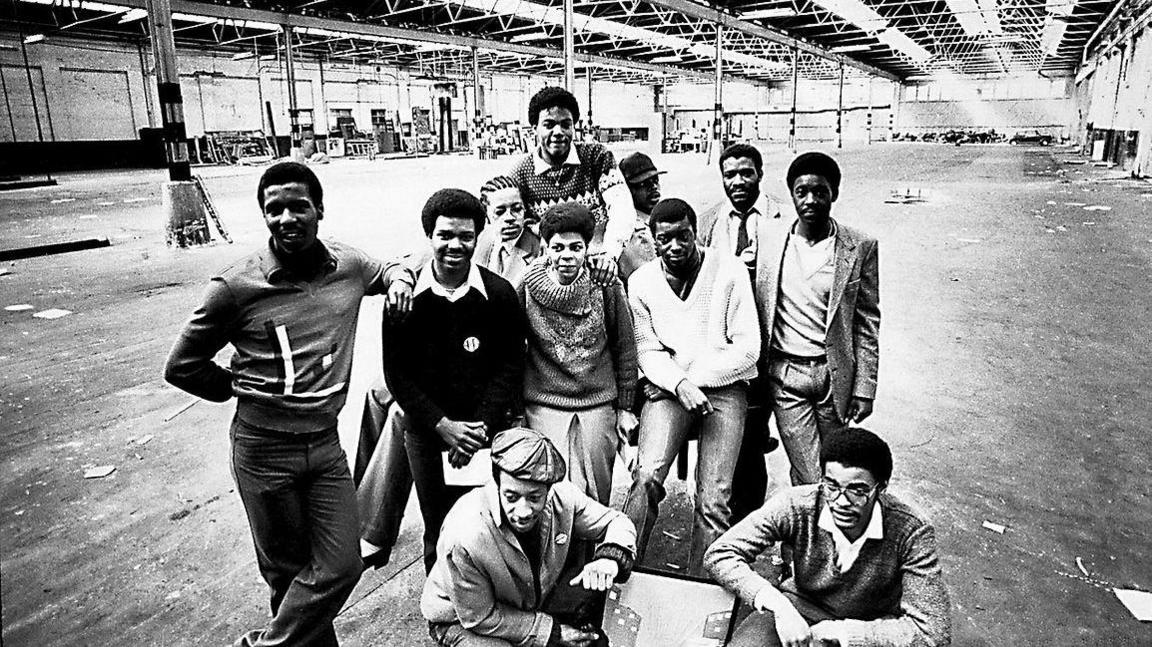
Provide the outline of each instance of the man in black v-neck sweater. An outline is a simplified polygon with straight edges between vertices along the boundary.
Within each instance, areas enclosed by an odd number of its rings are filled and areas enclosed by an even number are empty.
[[[453,464],[463,465],[498,432],[508,427],[512,417],[521,415],[525,351],[526,323],[517,297],[511,285],[499,276],[471,262],[476,240],[487,216],[476,197],[457,189],[444,189],[432,195],[422,213],[423,226],[431,241],[432,259],[418,272],[411,313],[400,322],[384,321],[383,366],[387,385],[406,418],[406,450],[424,521],[424,555],[426,571],[432,567],[441,524],[449,509],[468,488],[445,486],[441,453],[447,451]]]

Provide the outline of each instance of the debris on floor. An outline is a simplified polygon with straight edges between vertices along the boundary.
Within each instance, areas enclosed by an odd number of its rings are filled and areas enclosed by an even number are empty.
[[[33,317],[50,320],[58,319],[72,314],[72,311],[64,309],[53,308],[45,310],[33,314]]]
[[[665,562],[665,566],[675,570],[680,570],[683,568],[682,567],[676,564],[669,562]]]
[[[910,204],[923,202],[927,199],[923,194],[920,188],[913,189],[909,187],[902,190],[893,190],[889,198],[884,201],[887,204]]]
[[[29,304],[14,304],[14,305],[5,306],[4,310],[11,312],[17,312],[31,310],[35,307]]]
[[[1085,206],[1086,204],[1087,203],[1079,202],[1065,202],[1064,205],[1067,206]]]
[[[193,399],[175,411],[165,417],[163,421],[168,422],[186,411],[199,402],[199,398]]]
[[[1090,577],[1090,573],[1087,570],[1083,563],[1082,559],[1078,555],[1075,559],[1077,566],[1084,576]]]
[[[1084,221],[1083,220],[1082,225],[1087,226],[1093,226],[1096,224],[1095,221]]]
[[[663,529],[662,534],[665,536],[673,540],[678,541],[682,541],[682,537],[680,534],[674,533]]]
[[[1113,591],[1116,596],[1136,619],[1142,622],[1152,622],[1152,593],[1138,590],[1114,588]]]
[[[149,434],[131,440],[128,442],[133,443],[140,445],[144,445],[148,443],[153,440],[154,436]]]
[[[957,241],[963,243],[980,243],[981,241],[980,239],[972,238],[958,238]]]
[[[1092,205],[1090,206],[1085,206],[1083,210],[1090,211],[1110,211],[1112,207],[1104,205]]]
[[[62,198],[58,199],[54,199],[49,202],[54,205],[57,204],[61,204],[65,203],[74,202],[76,198]]]
[[[991,531],[995,532],[999,534],[1004,534],[1007,527],[1004,525],[985,520],[982,525],[982,527]]]
[[[89,479],[98,479],[106,477],[112,474],[116,470],[116,466],[112,465],[107,465],[103,466],[99,466],[90,468],[85,471],[82,478]]]

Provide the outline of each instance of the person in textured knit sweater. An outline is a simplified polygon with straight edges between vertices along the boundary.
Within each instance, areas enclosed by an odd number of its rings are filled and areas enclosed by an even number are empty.
[[[763,507],[725,533],[708,551],[705,560],[709,574],[759,612],[748,617],[737,629],[729,645],[736,647],[835,645],[842,647],[943,647],[951,643],[950,604],[939,566],[934,528],[915,511],[886,490],[892,471],[892,455],[886,443],[869,430],[850,428],[824,441],[821,459],[823,473],[821,483],[792,487],[769,500]],[[775,541],[792,548],[794,575],[777,587],[753,571],[750,564]]]
[[[612,474],[618,438],[627,438],[639,423],[631,410],[637,378],[635,342],[632,316],[622,284],[617,279],[606,289],[592,283],[584,263],[595,224],[589,209],[578,203],[565,203],[547,210],[539,227],[546,254],[529,266],[517,291],[528,321],[528,358],[524,384],[525,413],[528,426],[547,435],[566,457],[569,479],[583,491],[607,506],[611,494]]]
[[[742,440],[747,404],[747,383],[756,376],[760,343],[758,322],[748,274],[732,255],[700,247],[696,239],[696,212],[681,199],[666,199],[656,204],[649,222],[660,257],[640,267],[629,279],[629,298],[635,320],[639,366],[648,380],[659,389],[645,402],[640,421],[638,461],[624,511],[639,529],[639,553],[642,557],[665,494],[663,484],[671,464],[690,431],[698,431],[699,443],[695,479],[697,486],[688,572],[700,575],[703,551],[729,527],[732,476]]]
[[[635,215],[630,194],[611,152],[602,144],[595,142],[574,143],[575,127],[581,116],[578,102],[570,92],[560,87],[545,87],[531,98],[528,107],[528,120],[535,130],[536,148],[516,163],[508,175],[518,184],[525,203],[528,225],[539,222],[545,211],[555,205],[576,201],[586,206],[595,218],[596,228],[588,263],[594,281],[609,286],[617,273],[617,261],[625,244],[633,234]]]

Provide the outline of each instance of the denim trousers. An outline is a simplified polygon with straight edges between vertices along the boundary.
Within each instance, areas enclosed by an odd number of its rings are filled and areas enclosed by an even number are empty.
[[[675,396],[646,402],[641,417],[639,435],[639,456],[623,511],[638,529],[637,564],[642,559],[659,512],[659,505],[666,494],[664,483],[675,457],[691,431],[696,430],[699,438],[695,473],[696,491],[688,570],[691,575],[703,575],[702,563],[704,551],[730,527],[730,501],[733,474],[742,443],[747,406],[747,387],[743,382],[725,387],[701,389],[714,408],[713,413],[702,417],[688,412]]]
[[[819,481],[821,439],[844,428],[845,424],[840,418],[834,406],[829,369],[826,361],[801,361],[785,358],[771,360],[769,367],[769,395],[784,449],[788,456],[791,467],[790,474],[793,485],[811,484]]]
[[[302,434],[256,428],[235,417],[231,429],[233,475],[248,517],[261,574],[271,590],[272,618],[263,629],[248,633],[237,641],[238,645],[257,647],[277,645],[304,646],[329,646],[338,644],[332,622],[358,582],[362,566],[359,554],[355,494],[351,474],[335,428],[322,432]]]

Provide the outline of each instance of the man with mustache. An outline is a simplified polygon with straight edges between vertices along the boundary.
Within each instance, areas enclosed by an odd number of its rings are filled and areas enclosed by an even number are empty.
[[[737,257],[748,270],[758,307],[766,296],[763,290],[758,290],[758,274],[765,274],[771,271],[758,254],[761,241],[776,236],[782,227],[781,206],[775,198],[760,188],[763,172],[763,161],[759,150],[749,144],[735,143],[726,148],[719,157],[722,184],[727,199],[701,218],[708,224],[701,230],[704,244]],[[730,505],[734,520],[740,520],[763,504],[767,488],[767,477],[764,454],[773,451],[780,443],[769,435],[768,423],[771,410],[767,394],[765,357],[761,353],[759,376],[750,384],[748,411],[739,459],[736,464]],[[770,332],[761,329],[761,337]]]
[[[602,285],[609,285],[617,274],[617,262],[623,247],[633,234],[635,214],[627,188],[611,152],[602,144],[595,142],[574,143],[575,127],[580,118],[579,103],[569,91],[558,87],[544,87],[529,100],[528,120],[535,130],[535,149],[516,164],[509,174],[516,182],[525,202],[527,224],[534,226],[550,207],[565,202],[579,202],[591,211],[597,224],[588,264],[593,280]]]
[[[355,248],[318,238],[318,226],[324,215],[322,186],[314,173],[302,164],[287,162],[270,166],[260,179],[256,195],[271,237],[265,247],[212,278],[206,296],[171,351],[164,374],[168,383],[214,403],[238,398],[231,430],[233,474],[249,520],[261,572],[271,591],[272,618],[263,629],[249,632],[234,643],[240,647],[272,645],[337,645],[332,622],[359,579],[361,569],[354,485],[337,433],[337,416],[346,399],[361,297],[387,293],[390,313],[407,312],[415,280],[410,272],[394,264],[383,265]],[[236,350],[228,370],[212,360],[228,343]]]
[[[945,647],[951,642],[950,603],[941,573],[933,527],[918,512],[887,491],[893,464],[889,446],[871,431],[852,427],[831,437],[822,448],[820,483],[787,488],[722,536],[707,552],[705,563],[710,575],[757,611],[741,623],[728,644],[732,647],[850,647],[854,646]],[[775,586],[750,567],[774,542],[790,548],[796,575]]]
[[[524,427],[504,430],[491,443],[493,482],[466,495],[454,506],[446,519],[435,566],[425,584],[420,606],[435,642],[446,647],[603,647],[608,642],[597,626],[605,592],[630,575],[635,547],[635,528],[624,515],[599,503],[564,478],[568,470],[560,451],[541,433]],[[571,551],[592,541],[596,544],[591,561],[566,569]]]

